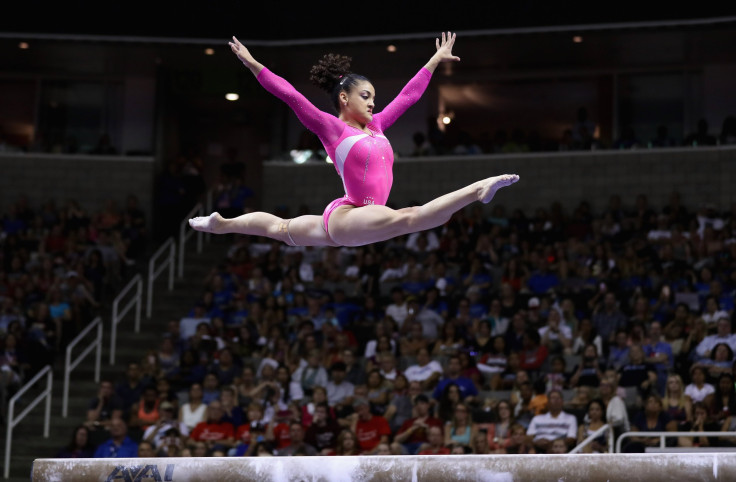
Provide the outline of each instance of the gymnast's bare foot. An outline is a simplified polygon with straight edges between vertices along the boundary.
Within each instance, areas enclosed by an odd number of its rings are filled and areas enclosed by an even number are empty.
[[[224,227],[225,221],[219,213],[214,212],[208,216],[202,217],[196,217],[189,220],[189,224],[194,230],[217,234],[222,234],[224,231]]]
[[[515,174],[506,174],[503,175],[492,177],[480,182],[479,200],[484,203],[489,203],[494,196],[497,190],[503,187],[511,185],[519,180],[519,176]]]

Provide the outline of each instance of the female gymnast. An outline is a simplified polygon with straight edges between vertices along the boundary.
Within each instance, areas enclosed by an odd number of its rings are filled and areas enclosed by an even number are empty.
[[[369,79],[349,71],[351,58],[327,53],[311,70],[310,80],[328,93],[339,115],[335,117],[318,109],[286,81],[255,60],[247,48],[236,37],[228,44],[241,62],[249,68],[263,87],[289,105],[302,123],[319,137],[343,182],[345,195],[329,204],[322,215],[305,215],[290,219],[282,219],[269,213],[255,212],[228,219],[215,212],[208,216],[189,219],[192,229],[218,234],[233,233],[268,237],[293,246],[360,246],[388,240],[395,237],[438,227],[447,222],[456,211],[475,201],[490,202],[498,189],[518,181],[518,175],[502,175],[481,180],[422,205],[395,210],[385,206],[393,181],[393,151],[384,133],[424,92],[436,67],[443,62],[460,61],[451,53],[457,34],[443,31],[441,40],[436,38],[436,52],[425,65],[382,112],[374,114],[375,90]]]

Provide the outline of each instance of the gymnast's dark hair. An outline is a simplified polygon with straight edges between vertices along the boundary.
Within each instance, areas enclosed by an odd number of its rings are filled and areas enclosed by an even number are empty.
[[[310,80],[317,86],[328,93],[335,109],[339,113],[340,109],[339,104],[339,95],[341,91],[351,92],[352,88],[359,82],[365,81],[370,82],[368,78],[350,71],[351,57],[332,53],[327,53],[310,69]]]

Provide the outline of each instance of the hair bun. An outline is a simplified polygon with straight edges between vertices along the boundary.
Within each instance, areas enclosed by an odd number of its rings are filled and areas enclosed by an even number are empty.
[[[348,56],[330,53],[323,56],[310,70],[310,81],[330,94],[344,76],[350,73],[350,66],[352,58]]]

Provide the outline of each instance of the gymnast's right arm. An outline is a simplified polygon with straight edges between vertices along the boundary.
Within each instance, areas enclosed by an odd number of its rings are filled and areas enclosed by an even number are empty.
[[[264,88],[290,106],[305,127],[316,134],[326,144],[330,144],[339,138],[345,125],[336,117],[319,110],[300,93],[288,82],[275,74],[254,59],[246,47],[233,36],[233,41],[229,45],[238,58],[254,75]]]

